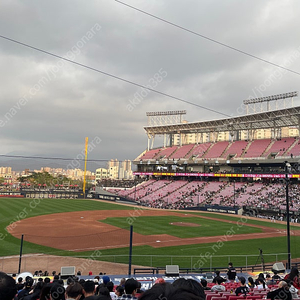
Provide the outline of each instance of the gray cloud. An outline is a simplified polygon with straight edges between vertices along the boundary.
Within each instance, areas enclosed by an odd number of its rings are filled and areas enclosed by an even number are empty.
[[[243,100],[254,94],[253,90],[262,85],[276,72],[283,72],[264,90],[264,96],[298,89],[298,75],[289,73],[163,23],[126,7],[114,1],[53,1],[49,2],[33,1],[29,3],[15,0],[1,3],[0,20],[1,34],[64,57],[69,51],[73,51],[73,60],[146,86],[160,68],[169,74],[155,88],[160,91],[235,116]],[[147,124],[146,111],[186,109],[188,122],[222,117],[217,115],[151,92],[131,111],[127,111],[127,105],[140,88],[66,62],[54,74],[52,69],[58,66],[58,59],[0,39],[0,60],[1,64],[0,83],[1,90],[0,101],[1,106],[0,121],[25,94],[29,97],[26,105],[16,109],[17,113],[0,129],[1,153],[35,154],[50,156],[73,157],[83,149],[85,137],[100,137],[103,142],[88,156],[100,159],[133,159],[146,148],[147,139],[142,127]],[[135,0],[128,3],[175,23],[232,46],[278,64],[289,64],[289,68],[300,72],[300,59],[291,57],[300,50],[296,31],[300,22],[296,14],[300,5],[298,1],[221,1],[147,1]],[[75,47],[96,23],[101,27],[81,48]],[[29,90],[47,76],[49,80],[32,96]]]

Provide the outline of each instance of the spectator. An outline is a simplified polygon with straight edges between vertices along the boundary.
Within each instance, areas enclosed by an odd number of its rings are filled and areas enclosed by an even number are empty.
[[[95,282],[90,280],[86,280],[83,285],[83,293],[85,298],[83,299],[88,300],[95,300],[99,297],[95,296]]]
[[[239,277],[240,286],[235,290],[236,296],[242,295],[240,294],[247,295],[249,293],[249,289],[246,284],[246,280],[245,277]]]
[[[126,280],[127,279],[123,278],[120,280],[120,284],[118,285],[125,287],[125,284]]]
[[[108,287],[103,286],[99,288],[99,293],[97,299],[98,300],[111,300],[110,294],[108,289],[106,288]]]
[[[258,277],[255,281],[256,286],[258,286],[260,283],[259,279],[260,280],[261,278],[264,282],[265,281],[264,274],[263,273],[259,273]]]
[[[217,278],[217,284],[212,287],[211,290],[212,291],[219,291],[217,292],[225,291],[226,289],[224,285],[222,285],[222,281],[223,282],[221,278]]]
[[[16,284],[17,291],[22,290],[24,287],[23,278],[21,277],[19,277],[17,281],[18,281],[17,286]]]
[[[234,281],[236,277],[236,272],[235,268],[234,268],[232,263],[230,262],[228,265],[228,269],[227,274],[229,282],[230,281]]]
[[[132,278],[129,279],[127,279],[125,283],[125,294],[124,294],[118,299],[130,299],[135,300],[138,298],[136,297],[135,296],[138,285],[136,280]]]
[[[298,289],[294,287],[290,280],[283,280],[286,281],[289,287],[289,291],[291,292],[292,298],[292,299],[296,299],[300,298],[298,296]]]
[[[223,281],[221,282],[225,282],[228,281],[224,278],[220,276],[220,271],[215,271],[216,276],[213,278],[213,283],[217,283],[217,279],[219,278]]]
[[[278,285],[278,289],[275,290],[271,292],[267,293],[267,299],[272,299],[270,300],[279,299],[288,300],[292,300],[292,296],[290,290],[289,292],[289,287],[286,281],[280,281]]]
[[[275,281],[272,279],[270,274],[266,274],[266,284],[267,286],[274,285]]]
[[[200,282],[204,290],[210,290],[212,289],[207,286],[207,280],[203,278],[202,278]]]
[[[277,271],[274,270],[273,272],[274,274],[272,277],[272,278],[275,282],[276,283],[279,281],[283,280],[282,279],[280,275],[278,275]]]
[[[103,284],[106,285],[109,281],[110,283],[110,279],[109,276],[106,275],[102,277]]]
[[[114,284],[112,281],[108,281],[110,282],[107,282],[106,286],[109,291],[111,299],[114,300],[116,300],[118,298],[116,294],[113,292]]]
[[[81,285],[77,282],[72,282],[74,283],[69,284],[66,289],[66,295],[67,299],[72,299],[76,300],[80,299],[83,294],[83,289]]]
[[[201,297],[199,298],[205,299],[205,293],[203,288],[200,283],[192,279],[178,278],[180,279],[175,280],[172,285],[173,286],[176,288],[180,288],[188,290],[195,295]]]
[[[300,287],[299,272],[297,268],[293,267],[290,272],[290,273],[285,276],[284,279],[286,280],[290,280],[291,284],[296,288],[299,289]]]
[[[248,277],[248,285],[250,289],[254,289],[255,287],[255,283],[252,277]]]
[[[264,279],[261,277],[260,276],[257,280],[258,282],[257,286],[253,289],[262,290],[266,289],[266,285]]]
[[[0,299],[3,300],[13,300],[17,292],[17,289],[15,281],[13,278],[2,272],[0,272]]]
[[[121,297],[124,293],[124,287],[122,286],[117,286],[116,289],[115,294],[118,296],[116,297]]]
[[[157,278],[154,283],[155,284],[160,284],[165,282],[166,281],[162,278]],[[139,285],[141,285],[140,281],[139,283],[138,281]]]
[[[165,283],[161,284],[157,284],[155,285],[150,289],[143,293],[139,300],[154,300],[161,299],[180,300],[184,299],[185,300],[202,300],[206,299],[204,294],[204,298],[198,295],[193,293],[192,290],[186,287],[180,286],[176,286],[172,285],[169,283]],[[199,283],[198,284],[200,287]]]
[[[56,283],[52,285],[50,291],[51,300],[65,300],[65,288],[61,285],[57,283]]]
[[[50,284],[45,284],[41,292],[40,299],[41,300],[49,300],[50,298],[50,292],[52,285]]]
[[[25,285],[24,286],[23,290],[19,291],[18,296],[18,300],[21,299],[26,296],[29,295],[30,291],[32,290],[32,286],[34,282],[33,278],[29,277],[26,277]]]
[[[38,300],[40,297],[41,292],[43,288],[43,286],[46,284],[42,281],[39,281],[35,286],[33,290],[33,292],[26,296],[21,299],[24,300]]]

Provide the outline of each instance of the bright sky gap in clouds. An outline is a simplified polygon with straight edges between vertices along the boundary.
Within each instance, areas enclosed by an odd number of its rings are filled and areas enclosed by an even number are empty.
[[[101,0],[88,2],[78,1],[41,3],[35,0],[29,3],[14,0],[6,1],[1,3],[0,20],[1,35],[29,44],[74,61],[118,76],[162,92],[231,116],[243,114],[241,110],[242,100],[252,97],[258,97],[298,90],[298,77],[289,72],[236,53],[148,17],[114,1]],[[58,65],[58,60],[0,39],[1,85],[1,102],[0,121],[6,122],[0,128],[1,154],[53,157],[76,157],[83,149],[86,135],[91,142],[98,136],[101,140],[89,155],[89,159],[133,159],[146,148],[147,139],[142,127],[147,123],[146,111],[187,110],[187,121],[196,121],[220,118],[216,113],[199,109],[195,110],[193,106],[152,92],[142,94],[141,88],[90,71],[68,63]],[[300,44],[297,38],[297,30],[300,22],[296,16],[300,5],[299,1],[231,1],[221,2],[191,0],[187,2],[172,0],[151,1],[133,0],[128,4],[211,38],[238,49],[245,49],[250,53],[287,69],[300,70]]]

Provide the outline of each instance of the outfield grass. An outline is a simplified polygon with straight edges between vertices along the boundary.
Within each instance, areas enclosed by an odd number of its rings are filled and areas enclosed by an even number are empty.
[[[238,216],[234,217],[235,216],[217,214],[213,213],[199,212],[189,212],[189,214],[194,214],[196,215],[209,217],[216,218],[222,220],[227,220],[231,221],[236,222],[241,218],[243,218],[242,216]],[[246,224],[250,224],[269,227],[280,229],[286,229],[286,225],[285,224],[281,224],[274,222],[263,221],[258,219],[258,220],[249,219],[249,217],[245,223]],[[293,223],[290,224],[290,229],[293,230],[300,230],[300,227],[298,226],[294,226],[292,225]]]
[[[287,253],[286,240],[285,236],[272,238],[225,242],[219,247],[214,246],[215,244],[190,245],[158,248],[146,246],[133,247],[133,264],[153,266],[163,266],[167,264],[178,264],[182,267],[191,267],[191,264],[198,265],[200,260],[203,267],[216,266],[226,266],[229,259],[233,261],[236,266],[241,265],[245,265],[247,255],[253,255],[253,257],[247,257],[247,264],[255,264],[259,252],[258,248],[262,248],[265,255],[265,262],[275,262],[276,256],[266,256],[271,253]],[[20,240],[7,233],[5,229],[10,223],[16,221],[21,218],[28,218],[34,216],[63,212],[94,210],[111,210],[113,209],[124,210],[132,209],[132,207],[111,203],[87,200],[63,199],[45,199],[37,200],[35,208],[31,199],[22,199],[0,198],[0,232],[5,238],[0,238],[0,256],[15,255],[19,254]],[[27,242],[24,242],[23,253],[41,253],[68,256],[83,256],[88,257],[94,252],[76,252],[64,251]],[[129,248],[121,248],[117,249],[101,250],[102,254],[99,260],[111,261],[128,263]],[[297,246],[300,242],[300,237],[296,236],[291,236],[291,246],[292,258],[300,257],[300,250]],[[260,220],[248,220],[247,224],[255,224],[282,229],[285,229],[285,225],[267,222]],[[194,213],[201,216],[210,216],[215,218],[224,219],[237,222],[238,218],[231,216],[207,213]],[[222,230],[226,223],[214,221],[216,225],[211,225],[210,231],[217,229]],[[135,220],[133,225],[135,229],[143,227],[139,222],[145,222],[145,217],[140,217]],[[196,223],[196,219],[200,222],[204,222],[201,227],[194,227],[202,232],[205,225],[209,220],[203,220],[201,218],[193,218],[192,223]],[[188,227],[170,226],[175,229],[188,232],[192,227]],[[146,223],[148,228],[155,225],[158,220],[153,221],[152,217],[146,217],[152,219]],[[212,258],[205,261],[201,260],[201,256],[205,255],[208,251]],[[278,261],[286,259],[286,255],[278,255]],[[291,226],[292,231],[300,227]],[[218,257],[223,255],[230,255],[230,257]],[[195,256],[192,260],[186,256]],[[242,226],[247,230],[252,227]],[[162,222],[166,222],[166,218],[162,218]],[[179,218],[179,222],[183,222],[183,218]],[[190,223],[190,217],[187,218]],[[144,255],[141,257],[136,255]]]
[[[226,232],[230,231],[233,226],[233,224],[226,222],[211,220],[198,217],[189,217],[167,216],[141,216],[135,219],[133,228],[134,232],[145,235],[155,235],[168,233],[169,235],[181,238],[206,237],[211,236],[217,236],[226,234]],[[100,221],[102,222],[122,228],[128,228],[128,222],[127,218],[119,218],[109,218]],[[259,228],[247,226],[242,226],[237,233],[239,234],[258,233],[263,231]],[[178,223],[180,222],[192,223],[200,226],[194,227],[189,227],[174,225],[174,223]]]
[[[139,246],[133,247],[133,255],[132,264],[148,266],[164,266],[168,264],[179,264],[181,268],[189,268],[193,265],[198,262],[197,268],[200,260],[202,267],[226,267],[229,261],[233,262],[235,266],[253,265],[257,263],[259,265],[261,262],[260,257],[258,260],[259,248],[263,249],[265,263],[273,263],[277,261],[287,260],[287,248],[286,237],[274,237],[276,238],[246,240],[225,242],[216,247],[216,243],[212,243],[188,245],[168,247],[156,248],[149,246]],[[123,263],[128,263],[128,258],[129,248],[121,248],[115,249],[101,250],[102,255],[99,260]],[[300,242],[300,236],[291,236],[291,246],[292,258],[300,257],[300,250],[297,246]],[[89,257],[94,252],[81,252],[81,256]],[[202,258],[206,256],[210,257],[207,260]],[[70,255],[75,256],[79,254],[74,253]]]

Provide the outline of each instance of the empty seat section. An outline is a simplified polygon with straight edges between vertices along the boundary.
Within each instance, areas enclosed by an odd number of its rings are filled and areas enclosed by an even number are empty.
[[[195,145],[193,144],[190,144],[186,145],[179,147],[177,151],[170,156],[169,159],[176,159],[185,158],[185,157],[191,150]]]
[[[227,159],[229,155],[232,155],[232,157],[241,157],[244,150],[245,150],[248,143],[248,141],[235,141],[233,142],[232,142],[227,150],[223,153],[222,158],[223,158]]]
[[[173,146],[171,147],[165,148],[160,151],[155,157],[155,159],[160,159],[167,158],[179,147],[177,146]]]
[[[300,140],[298,140],[298,141],[286,154],[287,156],[291,156],[291,154],[294,156],[299,156],[300,154]]]
[[[295,139],[293,138],[283,138],[279,140],[276,140],[269,150],[263,155],[266,157],[267,157],[272,153],[277,153],[277,156],[282,156],[291,146],[294,143]]]
[[[268,146],[270,145],[271,141],[270,139],[264,139],[260,140],[254,140],[251,144],[247,151],[245,152],[244,157],[245,158],[252,158],[261,157],[265,151]]]
[[[227,147],[228,147],[229,143],[228,141],[221,141],[223,142],[219,142],[215,143],[203,157],[206,158],[210,159],[215,158],[220,158]]]
[[[207,150],[211,145],[211,143],[203,143],[205,144],[200,144],[196,145],[194,149],[191,152],[191,156],[197,157],[201,158],[205,153]]]
[[[154,157],[162,150],[160,149],[152,149],[148,151],[142,156],[141,157],[140,159],[143,160],[154,159]]]

